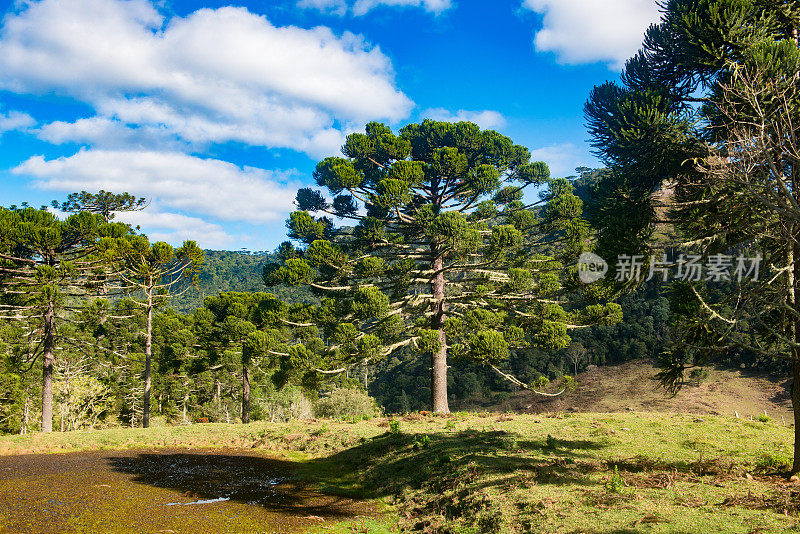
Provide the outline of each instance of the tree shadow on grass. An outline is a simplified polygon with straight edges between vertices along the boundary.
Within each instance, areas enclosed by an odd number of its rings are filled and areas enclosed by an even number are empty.
[[[182,494],[170,506],[190,506],[200,501],[228,500],[260,506],[271,512],[288,516],[314,516],[343,519],[365,514],[364,507],[343,496],[322,495],[307,482],[298,477],[297,463],[245,454],[220,454],[199,451],[195,453],[177,452],[141,453],[131,456],[112,457],[107,460],[114,470],[131,475],[134,482],[178,491]]]
[[[518,435],[501,431],[468,430],[460,433],[435,432],[428,434],[386,433],[326,457],[302,461],[279,460],[248,453],[181,452],[145,453],[109,458],[114,470],[132,475],[135,482],[178,491],[183,495],[175,500],[183,504],[221,498],[259,506],[282,517],[307,518],[317,516],[333,521],[381,513],[367,499],[389,498],[403,503],[409,528],[436,530],[437,525],[452,525],[478,528],[503,506],[493,501],[529,485],[580,486],[593,495],[604,494],[604,479],[597,473],[609,473],[616,467],[629,483],[646,487],[661,487],[649,472],[684,472],[693,475],[714,466],[686,463],[665,463],[643,458],[611,460],[597,458],[597,452],[607,446],[603,440],[568,440],[549,437],[542,440],[521,440]],[[638,530],[624,529],[606,531],[624,533]]]
[[[502,484],[509,479],[521,475],[536,477],[539,483],[560,484],[587,483],[586,474],[603,467],[591,459],[591,451],[603,448],[602,444],[586,440],[518,441],[513,434],[500,431],[466,431],[458,433],[407,434],[384,434],[327,457],[295,462],[244,454],[223,454],[203,452],[156,452],[108,458],[115,471],[131,474],[134,482],[176,490],[183,494],[185,502],[223,498],[262,506],[277,512],[323,516],[348,516],[355,499],[370,499],[397,495],[405,488],[426,488],[437,493],[469,484],[474,489]]]
[[[373,498],[399,494],[406,488],[416,489],[424,487],[430,491],[439,493],[469,485],[474,489],[506,485],[509,480],[521,477],[535,477],[538,483],[570,485],[575,483],[590,484],[587,474],[605,467],[592,458],[591,452],[605,447],[602,443],[585,440],[563,440],[519,441],[514,434],[501,431],[470,431],[456,433],[406,434],[384,434],[360,445],[308,463],[305,467],[329,492],[345,486],[360,497]]]
[[[306,464],[304,468],[312,470],[325,491],[339,491],[343,488],[349,489],[348,495],[364,498],[392,497],[403,504],[409,522],[405,527],[423,531],[458,531],[503,532],[503,527],[495,520],[502,514],[500,500],[509,503],[518,489],[532,485],[577,486],[597,486],[597,478],[589,475],[607,467],[596,459],[593,452],[604,447],[604,443],[585,440],[556,440],[552,438],[540,441],[520,440],[518,435],[501,431],[468,430],[458,433],[404,434],[384,434],[357,446]]]

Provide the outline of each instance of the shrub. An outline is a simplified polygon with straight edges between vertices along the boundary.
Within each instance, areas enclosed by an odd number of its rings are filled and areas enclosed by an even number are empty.
[[[564,390],[568,392],[574,392],[577,388],[577,383],[574,377],[568,375],[564,375],[561,379],[560,385]]]
[[[415,437],[415,439],[412,446],[414,450],[418,450],[429,447],[431,443],[430,437],[426,434],[421,437]]]
[[[791,462],[789,458],[781,454],[775,453],[764,453],[756,461],[756,468],[761,471],[781,471],[789,469],[791,466]]]
[[[547,387],[549,385],[550,381],[547,377],[543,376],[539,376],[532,384],[534,388],[539,389],[543,389]]]
[[[609,477],[605,482],[604,487],[607,493],[616,494],[621,494],[626,484],[623,478],[618,472],[618,468],[615,464],[613,471]]]
[[[400,426],[400,421],[398,420],[391,420],[389,423],[389,433],[394,435],[398,435],[401,431]]]
[[[252,409],[255,415],[254,420],[259,419],[267,420],[271,422],[288,421],[296,419],[309,419],[313,415],[311,403],[299,387],[288,386],[276,391],[270,392],[262,398],[257,400],[256,407],[259,409]]]
[[[317,417],[355,422],[370,419],[381,415],[381,411],[375,400],[362,390],[354,389],[339,388],[333,390],[329,396],[321,399],[314,405],[314,412]]]

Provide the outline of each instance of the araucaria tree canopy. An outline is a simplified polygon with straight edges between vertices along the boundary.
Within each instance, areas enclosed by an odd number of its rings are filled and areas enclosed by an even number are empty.
[[[650,238],[665,215],[674,226],[681,251],[693,254],[705,265],[721,262],[728,268],[721,278],[708,273],[674,286],[672,302],[680,335],[676,349],[664,355],[662,381],[673,387],[680,386],[685,368],[704,363],[711,354],[734,350],[791,361],[794,383],[795,455],[792,473],[800,472],[800,308],[798,297],[800,244],[800,91],[797,84],[800,79],[800,2],[768,0],[671,0],[662,2],[663,19],[647,31],[641,51],[627,62],[620,85],[611,82],[594,88],[585,109],[596,151],[611,169],[600,185],[596,213],[600,247],[612,257],[615,250],[629,255],[659,251],[661,244]],[[759,259],[760,272],[749,268],[743,277],[741,265],[749,257]],[[669,211],[658,207],[669,199]]]
[[[434,412],[448,412],[447,378],[448,356],[486,363],[507,378],[515,379],[499,369],[511,349],[529,345],[556,350],[568,346],[570,329],[619,319],[619,306],[611,304],[568,305],[579,297],[597,298],[578,284],[573,263],[585,248],[591,232],[581,215],[582,206],[566,179],[551,180],[545,163],[531,161],[530,151],[495,131],[482,131],[475,124],[427,121],[406,126],[396,135],[384,124],[368,123],[365,134],[348,135],[341,157],[329,157],[318,163],[314,176],[318,185],[330,192],[331,199],[314,189],[300,189],[296,199],[298,209],[287,222],[290,238],[303,244],[300,250],[287,241],[280,248],[281,263],[265,267],[266,284],[307,284],[324,298],[313,321],[323,328],[325,343],[317,372],[332,373],[377,359],[403,347],[431,357],[431,402]],[[522,202],[525,187],[542,187],[540,207]],[[336,228],[334,218],[345,222]]]
[[[44,209],[25,208],[9,210],[2,208],[0,214],[0,318],[18,321],[35,343],[34,360],[41,357],[43,374],[42,384],[41,428],[44,433],[52,431],[53,379],[56,344],[59,339],[59,325],[80,309],[79,305],[104,292],[109,279],[109,273],[97,252],[98,240],[117,240],[130,233],[130,227],[120,223],[108,223],[101,215],[84,212],[77,213],[62,220]]]

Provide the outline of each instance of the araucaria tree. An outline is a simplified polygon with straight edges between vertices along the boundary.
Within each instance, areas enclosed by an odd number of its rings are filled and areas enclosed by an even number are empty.
[[[206,340],[216,363],[212,368],[220,368],[233,375],[241,369],[242,386],[241,405],[241,423],[249,423],[251,412],[251,376],[253,367],[258,368],[257,378],[266,379],[265,373],[269,373],[273,381],[281,386],[289,381],[304,382],[303,376],[299,376],[292,363],[300,361],[315,362],[313,355],[320,342],[317,336],[317,330],[311,325],[299,321],[307,319],[310,306],[299,304],[290,306],[279,300],[273,294],[228,292],[205,299],[205,306],[214,316]],[[279,372],[273,372],[279,361],[283,364]],[[308,386],[310,382],[306,379],[304,385]]]
[[[502,135],[467,122],[454,124],[427,120],[404,127],[397,136],[385,124],[369,123],[364,134],[351,134],[342,149],[345,157],[329,157],[317,164],[314,179],[333,196],[330,200],[317,190],[300,189],[295,200],[299,209],[288,219],[289,237],[306,246],[299,250],[287,242],[278,249],[283,262],[265,267],[266,284],[307,284],[324,298],[314,321],[322,326],[326,343],[321,372],[332,373],[384,356],[405,346],[431,358],[431,402],[434,412],[448,413],[447,375],[448,357],[467,358],[490,365],[508,379],[514,378],[498,369],[513,347],[533,345],[557,350],[569,344],[569,329],[618,319],[620,309],[615,305],[564,306],[568,297],[582,293],[568,267],[584,249],[590,231],[581,216],[581,203],[566,180],[550,180],[546,164],[530,162],[530,151]],[[541,196],[544,207],[536,212],[522,201],[524,188],[547,186]],[[336,229],[332,217],[343,220],[346,225]]]
[[[193,283],[203,261],[203,252],[194,241],[187,241],[177,250],[167,243],[162,242],[150,243],[146,236],[135,235],[122,239],[101,241],[100,245],[106,259],[115,269],[114,275],[121,283],[119,290],[129,293],[132,301],[144,311],[146,319],[145,341],[144,345],[145,355],[142,424],[144,428],[149,427],[150,413],[152,350],[153,314],[157,308],[164,305],[170,298],[187,290]]]
[[[70,194],[64,202],[53,201],[52,206],[56,209],[69,213],[75,213],[83,211],[100,214],[108,222],[112,220],[117,212],[141,211],[147,207],[147,200],[127,193],[116,194],[108,191],[101,190],[97,193],[92,193],[85,191]]]
[[[672,388],[681,385],[684,370],[726,350],[745,350],[756,356],[789,360],[792,367],[795,426],[795,451],[792,473],[800,472],[800,301],[797,294],[800,277],[800,109],[798,32],[800,28],[800,2],[778,2],[771,0],[672,0],[663,3],[663,20],[648,30],[642,50],[626,64],[622,86],[610,83],[595,88],[585,109],[597,151],[612,169],[598,190],[603,194],[597,210],[602,245],[630,254],[647,254],[658,217],[666,213],[656,205],[668,198],[673,208],[668,212],[684,251],[701,256],[703,265],[718,265],[716,270],[676,285],[673,294],[680,335],[677,348],[665,356],[662,380]],[[749,258],[760,258],[759,270],[755,270]]]
[[[16,210],[0,209],[0,309],[2,318],[19,321],[36,344],[31,356],[35,360],[41,358],[43,371],[42,388],[41,431],[48,432],[52,431],[53,379],[56,344],[59,337],[59,326],[75,314],[81,303],[97,294],[108,281],[108,269],[97,253],[97,244],[99,239],[116,240],[130,232],[129,226],[121,224],[109,224],[100,215],[82,212],[60,220],[44,209],[27,208]]]

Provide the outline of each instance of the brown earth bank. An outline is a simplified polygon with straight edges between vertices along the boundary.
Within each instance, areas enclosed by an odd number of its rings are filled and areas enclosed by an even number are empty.
[[[22,533],[105,532],[170,533],[271,532],[292,533],[377,514],[373,505],[318,493],[302,482],[292,462],[260,456],[250,451],[227,449],[202,450],[180,449],[155,449],[149,450],[107,451],[39,455],[0,456],[0,531]]]
[[[788,378],[780,380],[766,376],[756,376],[738,371],[709,368],[709,376],[697,386],[686,385],[673,398],[652,378],[660,371],[652,362],[635,361],[616,366],[604,367],[594,367],[576,377],[578,390],[555,397],[543,397],[528,391],[519,392],[499,407],[503,410],[523,413],[572,412],[618,412],[630,410],[648,412],[658,412],[704,414],[749,417],[761,415],[766,411],[768,416],[780,422],[782,415],[787,425],[793,421]]]

